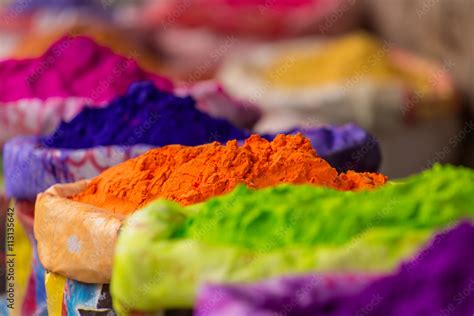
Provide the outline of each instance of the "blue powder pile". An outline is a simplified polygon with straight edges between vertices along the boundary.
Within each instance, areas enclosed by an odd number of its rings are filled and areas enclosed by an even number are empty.
[[[242,141],[250,136],[250,131],[236,127],[226,120],[212,117],[196,108],[194,99],[190,97],[178,97],[172,93],[159,90],[150,82],[140,82],[131,85],[126,94],[115,99],[105,107],[86,107],[70,123],[63,122],[53,134],[39,138],[39,145],[46,148],[79,149],[113,145],[128,146],[143,144],[159,147],[171,144],[177,144],[189,146],[201,145],[215,141],[222,143],[235,139]],[[348,124],[341,126],[331,126],[303,129],[293,129],[282,133],[293,134],[300,132],[311,141],[318,154],[341,172],[352,170],[360,172],[365,171],[377,171],[381,160],[380,149],[376,140],[363,129],[353,124]],[[263,137],[271,141],[277,134],[264,134]]]
[[[54,134],[40,138],[40,145],[51,148],[78,149],[99,146],[118,145],[129,146],[137,144],[147,144],[157,146],[162,146],[170,144],[178,144],[190,146],[194,146],[216,141],[223,143],[231,139],[246,139],[251,132],[237,128],[227,121],[222,119],[214,118],[196,108],[194,99],[190,97],[178,97],[171,93],[158,90],[151,82],[140,82],[132,85],[126,94],[113,100],[107,107],[99,108],[87,107],[70,122],[62,122]]]

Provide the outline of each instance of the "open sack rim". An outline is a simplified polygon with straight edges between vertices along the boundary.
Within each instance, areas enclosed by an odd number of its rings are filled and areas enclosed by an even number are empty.
[[[109,283],[111,278],[112,263],[116,240],[123,221],[124,216],[92,205],[71,200],[69,197],[78,193],[85,189],[90,180],[83,180],[73,183],[54,185],[44,192],[39,194],[36,201],[35,209],[34,232],[37,243],[39,258],[45,269],[71,279],[86,283]]]

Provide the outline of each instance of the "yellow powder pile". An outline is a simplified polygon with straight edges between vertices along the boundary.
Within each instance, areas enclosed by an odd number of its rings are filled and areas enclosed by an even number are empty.
[[[410,87],[419,91],[426,91],[430,86],[429,77],[409,69],[402,68],[391,56],[392,46],[389,42],[382,42],[365,33],[354,33],[329,42],[303,51],[291,51],[276,59],[263,73],[264,79],[277,86],[292,88],[314,86],[335,83],[353,82],[368,79],[380,82],[396,82]]]

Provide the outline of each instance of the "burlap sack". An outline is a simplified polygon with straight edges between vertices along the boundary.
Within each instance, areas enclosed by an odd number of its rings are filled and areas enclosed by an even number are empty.
[[[68,184],[56,184],[43,193],[38,195],[35,207],[35,215],[34,230],[40,260],[46,270],[53,272],[71,279],[87,283],[110,283],[113,253],[118,232],[124,217],[91,205],[73,201],[67,198],[84,190],[90,180],[84,180]]]

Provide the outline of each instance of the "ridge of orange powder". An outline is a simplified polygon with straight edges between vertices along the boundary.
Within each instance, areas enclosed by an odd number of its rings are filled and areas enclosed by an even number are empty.
[[[283,183],[309,183],[328,187],[339,190],[353,190],[374,188],[385,183],[387,179],[384,175],[376,173],[359,173],[351,171],[341,175],[325,161],[317,155],[309,140],[299,134],[295,135],[278,135],[271,143],[258,135],[253,135],[246,140],[244,145],[239,147],[236,140],[228,141],[226,145],[222,145],[217,142],[193,147],[178,145],[171,145],[151,150],[140,156],[108,169],[92,180],[85,190],[71,199],[123,214],[130,214],[156,198],[163,198],[178,202],[184,206],[204,201],[211,197],[229,192],[241,182],[252,188],[262,188]]]

